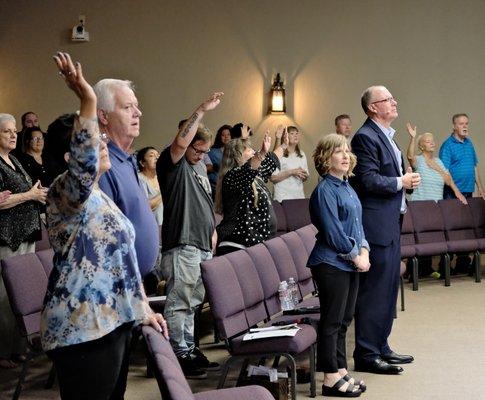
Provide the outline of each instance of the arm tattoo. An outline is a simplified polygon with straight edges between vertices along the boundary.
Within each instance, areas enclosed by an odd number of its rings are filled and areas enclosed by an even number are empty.
[[[183,130],[180,134],[180,137],[185,138],[194,124],[197,119],[198,119],[199,115],[197,112],[194,112],[194,113],[190,118],[187,124]]]

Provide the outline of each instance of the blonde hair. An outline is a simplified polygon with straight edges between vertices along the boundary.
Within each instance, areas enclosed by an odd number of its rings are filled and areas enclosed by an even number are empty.
[[[335,133],[332,133],[327,135],[318,143],[316,148],[313,153],[313,158],[316,170],[322,176],[328,174],[331,166],[330,161],[331,157],[337,148],[341,147],[345,147],[349,148],[346,137]],[[345,177],[349,177],[354,176],[352,172],[356,165],[357,159],[355,155],[351,152],[349,152],[350,161],[349,166],[349,170]]]
[[[221,163],[216,187],[215,206],[215,212],[221,214],[223,213],[222,195],[222,185],[223,179],[227,172],[236,167],[240,166],[244,150],[251,146],[249,139],[231,139],[224,147],[223,157]],[[253,182],[253,188],[256,197],[254,201],[257,201],[257,192],[255,189],[255,185]]]
[[[421,148],[421,144],[426,138],[430,138],[434,140],[434,137],[432,133],[428,132],[421,134],[417,137],[417,141],[418,147],[421,153],[422,153],[423,149]]]

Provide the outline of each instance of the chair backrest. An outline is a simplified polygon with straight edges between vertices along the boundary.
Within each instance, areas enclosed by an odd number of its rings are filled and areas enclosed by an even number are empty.
[[[286,281],[288,282],[290,278],[293,278],[295,282],[298,282],[298,273],[291,253],[282,237],[278,237],[265,241],[264,243],[272,257],[277,269],[279,275],[280,281]],[[297,292],[298,300],[301,300],[301,293]]]
[[[49,240],[47,229],[44,223],[42,221],[41,223],[41,239],[35,243],[35,252],[39,251],[44,250],[51,248],[51,246]]]
[[[415,201],[409,202],[408,207],[410,209],[414,227],[416,242],[419,244],[433,243],[446,242],[444,230],[445,230],[444,222],[442,214],[437,202],[431,200],[429,201]]]
[[[169,342],[164,338],[162,334],[158,332],[150,326],[143,326],[142,332],[145,339],[150,357],[153,363],[155,376],[163,399],[168,400],[195,399],[191,389],[185,377],[178,361]]]
[[[214,318],[219,334],[222,339],[228,339],[242,332],[246,331],[249,327],[246,316],[243,292],[239,283],[238,277],[230,261],[224,256],[219,256],[201,263],[201,271],[203,281]]]
[[[51,248],[48,249],[40,251],[38,251],[35,253],[39,259],[43,266],[47,276],[48,278],[54,266],[53,260],[54,254],[54,250]]]
[[[403,216],[403,221],[401,231],[401,246],[411,246],[415,244],[414,230],[414,226],[413,224],[411,207],[408,207],[407,212]]]
[[[472,214],[474,223],[474,227],[475,233],[477,238],[485,238],[485,200],[480,197],[467,198],[468,205]]]
[[[243,296],[247,321],[249,326],[255,325],[267,319],[268,315],[265,307],[264,298],[264,293],[256,267],[250,255],[244,250],[240,250],[228,254],[225,256],[231,264],[237,277]]]
[[[309,210],[309,201],[308,197],[303,199],[285,200],[281,203],[285,214],[287,225],[287,230],[292,231],[296,230],[311,223],[310,215]]]
[[[8,298],[14,315],[16,316],[23,334],[29,336],[39,332],[40,328],[40,318],[44,297],[47,289],[48,277],[44,268],[40,260],[35,253],[30,253],[1,260],[2,268],[2,274]]]
[[[317,229],[316,228],[313,224],[309,224],[309,225],[303,227],[296,230],[296,232],[300,237],[301,238],[304,245],[309,256],[315,246]]]
[[[281,204],[277,201],[273,200],[272,203],[273,208],[276,216],[277,222],[277,235],[279,235],[283,233],[288,231],[286,218],[285,213]]]
[[[309,257],[305,246],[300,236],[295,232],[290,232],[280,237],[282,238],[290,252],[292,257],[298,274],[298,284],[302,297],[303,297],[315,291],[315,287],[313,281],[311,271],[306,265]]]
[[[441,210],[443,217],[445,226],[446,236],[448,240],[458,240],[475,239],[474,224],[470,208],[466,205],[462,204],[458,199],[447,199],[445,200],[440,200],[438,204]]]
[[[280,280],[279,274],[273,259],[268,249],[264,244],[261,243],[246,249],[247,252],[253,261],[263,289],[265,305],[269,316],[274,315],[280,311],[280,307],[278,291]]]

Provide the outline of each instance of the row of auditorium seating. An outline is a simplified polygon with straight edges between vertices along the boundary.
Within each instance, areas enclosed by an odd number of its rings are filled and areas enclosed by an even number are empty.
[[[291,232],[310,224],[309,203],[308,197],[303,199],[284,200],[280,203],[276,201],[271,202],[277,219],[277,237],[287,232]]]
[[[476,282],[481,282],[480,269],[480,253],[485,250],[485,201],[481,198],[477,197],[468,199],[468,206],[454,199],[435,201],[416,201],[408,203],[408,212],[404,214],[401,238],[401,259],[410,259],[412,266],[412,274],[413,290],[418,290],[418,283],[419,257],[442,256],[444,261],[445,279],[445,286],[450,286],[450,255],[457,253],[474,254],[474,273]]]
[[[19,398],[27,373],[30,362],[33,358],[43,354],[40,342],[40,320],[44,297],[47,289],[48,277],[53,267],[53,257],[54,253],[52,249],[47,249],[36,252],[1,260],[2,275],[12,311],[16,318],[22,335],[27,339],[27,359],[23,364],[13,396],[13,400]],[[53,365],[45,385],[46,389],[52,387],[55,375]]]
[[[257,245],[206,261],[201,264],[202,277],[219,337],[225,341],[231,356],[224,366],[219,385],[222,389],[231,364],[236,360],[241,359],[246,360],[251,357],[285,357],[289,362],[292,398],[296,398],[296,371],[295,356],[308,350],[310,351],[310,372],[311,376],[310,395],[315,397],[315,356],[316,334],[314,326],[300,323],[301,330],[293,337],[272,338],[255,341],[243,341],[243,337],[251,327],[258,325],[270,325],[275,322],[294,321],[296,317],[280,315],[280,307],[278,295],[279,282],[293,277],[297,283],[298,291],[299,307],[318,305],[318,298],[313,296],[315,289],[310,270],[305,266],[315,241],[315,229],[311,224],[292,232],[290,232]],[[319,318],[319,314],[305,315],[316,322]]]

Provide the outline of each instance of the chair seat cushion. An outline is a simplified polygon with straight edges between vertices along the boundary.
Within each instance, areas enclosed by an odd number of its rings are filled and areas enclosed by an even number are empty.
[[[447,242],[449,252],[470,252],[475,251],[479,249],[479,244],[477,240],[473,239],[467,239],[463,240],[452,240]]]
[[[477,239],[477,240],[479,244],[479,248],[480,252],[484,252],[485,250],[485,238],[481,238]]]
[[[296,306],[299,308],[304,307],[306,307],[320,306],[320,304],[318,296],[314,296],[306,298]]]
[[[416,250],[414,246],[415,245],[403,245],[405,246],[401,246],[401,258],[408,258],[415,257],[416,255]]]
[[[446,242],[434,242],[436,243],[417,244],[415,245],[416,253],[417,256],[429,256],[445,254],[448,252],[448,247]]]
[[[243,334],[231,340],[231,354],[236,355],[241,355],[255,353],[271,353],[275,352],[295,354],[300,354],[316,342],[317,335],[315,330],[311,325],[299,324],[300,329],[294,337],[280,337],[263,339],[247,341],[243,341]],[[292,316],[284,316],[288,318]]]
[[[268,390],[261,386],[252,385],[250,386],[240,387],[206,391],[195,394],[194,396],[196,400],[265,400],[275,400],[271,394]]]

